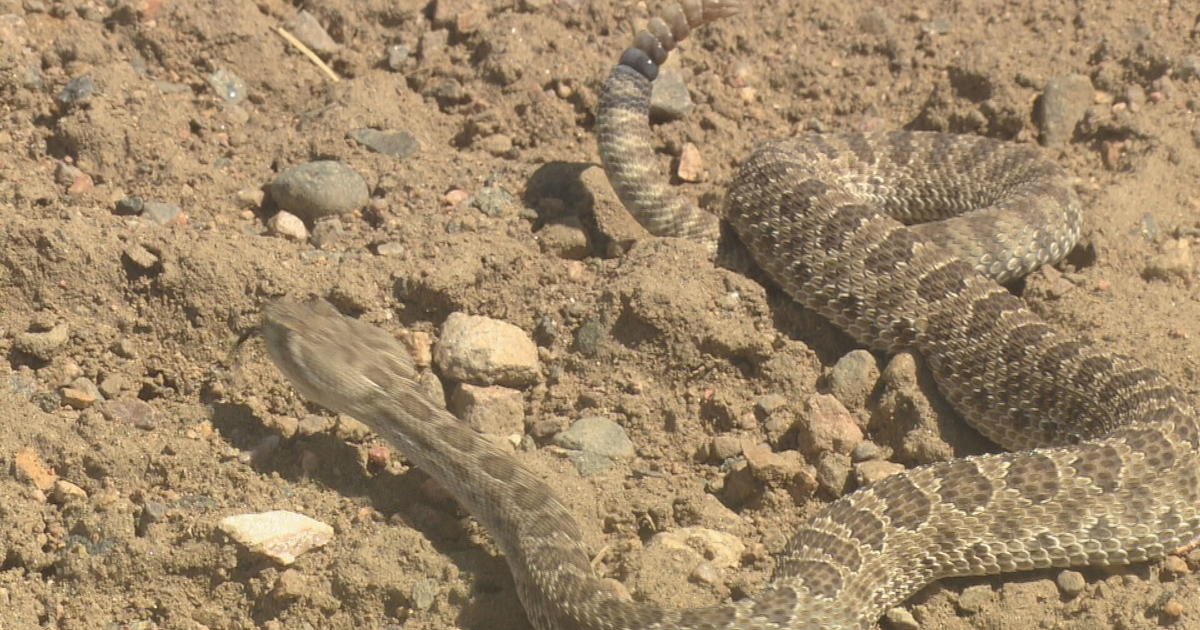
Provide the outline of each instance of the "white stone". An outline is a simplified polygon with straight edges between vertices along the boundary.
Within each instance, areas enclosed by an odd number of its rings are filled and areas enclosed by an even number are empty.
[[[297,556],[317,547],[323,546],[332,539],[334,532],[331,526],[299,513],[278,510],[259,513],[253,513],[228,516],[220,521],[219,528],[233,539],[251,551],[265,555],[286,566],[295,562]]]

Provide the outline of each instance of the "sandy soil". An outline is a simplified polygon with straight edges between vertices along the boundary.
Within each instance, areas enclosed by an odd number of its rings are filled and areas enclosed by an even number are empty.
[[[646,8],[612,0],[214,2],[144,0],[0,0],[0,345],[7,359],[0,367],[0,628],[528,628],[506,567],[481,529],[378,441],[323,421],[282,381],[256,343],[232,352],[268,298],[315,294],[388,329],[436,333],[449,312],[464,311],[509,321],[538,338],[545,379],[524,391],[527,426],[540,430],[598,411],[619,419],[638,448],[634,461],[587,479],[551,447],[521,451],[520,458],[552,480],[578,515],[601,572],[624,583],[635,596],[677,605],[710,603],[752,592],[771,574],[770,554],[823,498],[801,501],[770,487],[730,515],[710,502],[726,475],[719,464],[698,456],[717,434],[767,440],[752,411],[760,395],[781,393],[793,408],[821,387],[832,364],[855,346],[844,336],[754,280],[704,263],[700,249],[687,243],[643,241],[622,257],[608,255],[637,231],[616,217],[612,193],[589,165],[597,160],[591,132],[598,87]],[[1052,78],[1077,72],[1092,80],[1083,123],[1048,155],[1074,174],[1089,215],[1083,243],[1066,262],[1017,286],[1041,314],[1159,368],[1192,395],[1200,382],[1200,292],[1190,251],[1200,233],[1200,68],[1200,10],[1190,1],[1048,3],[993,0],[923,3],[902,0],[880,8],[870,2],[764,2],[693,37],[678,59],[696,106],[690,117],[655,127],[665,170],[687,141],[699,148],[708,177],[681,192],[712,202],[755,139],[810,129],[933,128],[1035,142],[1037,99]],[[1200,577],[1155,565],[1083,571],[1087,585],[1075,598],[1061,595],[1053,572],[933,584],[906,604],[924,629],[1200,628]],[[309,242],[290,241],[267,228],[275,207],[260,192],[281,169],[317,158],[342,160],[367,178],[372,198],[363,210],[317,225]],[[335,526],[336,538],[287,569],[240,549],[216,528],[222,516],[270,509],[297,510]],[[643,558],[641,547],[654,533],[687,525],[724,529],[748,544],[742,565],[707,581],[689,579],[688,567]],[[325,57],[343,80],[333,83],[275,32],[304,7],[337,44]],[[407,131],[421,147],[403,160],[369,151],[346,136],[362,127]],[[546,227],[579,217],[591,252],[581,260],[564,259]],[[122,210],[126,197],[177,204],[183,213],[164,225]],[[511,192],[515,201],[490,215],[452,200],[492,186]],[[244,99],[230,104],[209,82],[222,69],[244,81]],[[39,462],[76,488],[41,490],[27,472]],[[574,343],[581,326],[600,335],[587,353]],[[62,91],[82,76],[93,82],[90,95]],[[58,342],[31,348],[28,333],[47,333]]]

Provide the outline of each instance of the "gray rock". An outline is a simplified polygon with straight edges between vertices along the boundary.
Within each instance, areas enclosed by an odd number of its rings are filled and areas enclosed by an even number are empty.
[[[850,457],[832,452],[826,452],[821,457],[816,467],[816,479],[820,487],[832,496],[838,497],[846,493],[849,488],[849,481],[851,472]]]
[[[144,201],[141,197],[131,196],[122,199],[116,202],[114,212],[119,215],[137,215],[142,213],[144,206]]]
[[[13,347],[19,351],[42,360],[47,361],[60,351],[66,344],[70,338],[68,326],[64,323],[55,326],[49,330],[43,331],[31,331],[18,334],[13,340]]]
[[[141,216],[159,225],[166,225],[177,219],[181,213],[181,208],[177,205],[169,202],[149,201],[143,204]]]
[[[588,476],[609,469],[616,460],[626,460],[632,458],[635,453],[633,444],[621,426],[607,418],[599,416],[588,416],[577,420],[567,429],[555,435],[553,439],[554,444],[566,449],[578,452],[568,455],[581,475]]]
[[[595,320],[589,320],[575,330],[572,349],[585,357],[596,357],[608,334],[603,324]]]
[[[398,44],[387,47],[387,58],[386,62],[389,69],[393,71],[400,71],[404,69],[405,64],[412,54],[411,50],[406,46],[402,44]]]
[[[358,128],[347,133],[348,137],[376,152],[402,159],[409,157],[417,152],[420,147],[420,143],[412,134],[405,131],[389,131],[370,128]]]
[[[293,166],[278,175],[269,186],[269,194],[278,206],[308,221],[313,221],[322,217],[350,212],[367,204],[369,196],[368,186],[362,176],[341,161],[323,160]]]
[[[1076,126],[1083,117],[1093,100],[1094,89],[1089,78],[1079,73],[1052,78],[1047,84],[1040,98],[1037,117],[1041,132],[1040,141],[1042,145],[1051,147],[1065,145],[1073,136]]]
[[[1086,582],[1083,575],[1079,571],[1065,570],[1059,573],[1056,579],[1056,583],[1062,594],[1069,598],[1073,598],[1082,592],[1086,587]]]
[[[434,349],[433,360],[443,375],[459,381],[481,385],[497,384],[513,387],[531,385],[537,381],[539,374],[537,350],[533,341],[522,329],[503,321],[456,312],[451,314],[444,323],[441,337]]]
[[[662,68],[657,78],[653,83],[650,108],[650,114],[653,119],[662,121],[680,119],[689,115],[694,107],[683,76],[678,68],[671,66]]]
[[[470,200],[470,205],[480,210],[484,215],[494,218],[499,218],[514,211],[517,205],[515,197],[501,186],[488,185],[481,188]]]
[[[1181,80],[1195,79],[1200,78],[1200,55],[1185,55],[1180,58],[1175,73],[1175,77]]]
[[[438,586],[437,582],[431,579],[423,579],[413,585],[411,593],[411,599],[413,606],[416,610],[427,610],[433,605],[438,591]]]
[[[829,377],[830,393],[849,408],[860,409],[865,407],[867,400],[879,377],[880,372],[874,356],[868,351],[859,349],[850,352],[840,358],[830,371]]]
[[[87,100],[95,90],[95,84],[90,75],[85,75],[71,78],[66,85],[54,98],[60,105],[67,106],[83,102]]]
[[[316,53],[327,55],[336,52],[340,47],[312,14],[305,10],[301,10],[287,23],[287,27],[295,37]]]
[[[222,68],[210,74],[207,78],[208,83],[215,93],[228,104],[235,104],[241,102],[246,96],[248,91],[244,80],[232,71]]]
[[[568,459],[577,470],[580,475],[584,477],[589,477],[606,472],[614,467],[617,463],[613,459],[602,455],[585,451],[570,451],[568,454]]]

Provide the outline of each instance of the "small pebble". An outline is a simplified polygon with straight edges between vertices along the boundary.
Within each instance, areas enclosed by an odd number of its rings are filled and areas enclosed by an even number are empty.
[[[1170,597],[1162,606],[1162,613],[1166,618],[1175,619],[1181,616],[1185,609],[1184,605],[1175,597]]]
[[[904,608],[896,607],[887,611],[885,618],[893,630],[919,630],[920,626],[913,616],[911,612]]]
[[[443,200],[449,205],[456,206],[464,202],[470,198],[470,194],[464,190],[455,188],[448,191],[443,195]]]
[[[93,79],[88,75],[81,76],[72,78],[60,92],[55,95],[54,100],[61,105],[66,106],[86,101],[91,96],[95,89],[95,84]]]
[[[307,240],[309,236],[309,232],[303,221],[295,215],[285,210],[281,210],[274,215],[268,220],[267,225],[272,233],[295,241],[302,242]]]
[[[387,47],[387,65],[390,70],[397,72],[403,70],[407,61],[411,56],[411,50],[406,46],[401,44],[398,44]]]
[[[228,104],[235,104],[243,100],[247,94],[247,88],[245,82],[236,74],[229,70],[221,68],[208,75],[207,80],[210,86],[219,97]]]
[[[702,157],[699,150],[694,143],[688,142],[683,145],[679,159],[676,173],[680,180],[687,182],[700,182],[705,180],[707,176]]]
[[[1185,560],[1179,556],[1175,555],[1167,555],[1163,561],[1163,570],[1168,574],[1176,577],[1188,574],[1190,570]]]
[[[305,10],[300,10],[292,19],[287,22],[287,28],[296,38],[307,46],[313,51],[321,55],[329,55],[339,50],[340,46],[333,39],[319,22],[315,16]]]

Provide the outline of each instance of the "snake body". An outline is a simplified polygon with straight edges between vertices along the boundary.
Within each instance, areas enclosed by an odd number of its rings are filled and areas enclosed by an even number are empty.
[[[490,531],[507,559],[531,623],[540,630],[863,630],[918,589],[939,578],[1068,566],[1119,564],[1156,559],[1200,539],[1200,425],[1185,396],[1151,368],[1048,326],[998,283],[1064,256],[1079,234],[1080,206],[1060,170],[1029,149],[985,139],[939,134],[894,132],[805,137],[765,142],[744,162],[731,185],[722,213],[764,271],[789,294],[874,349],[917,351],[924,357],[945,397],[980,431],[1012,452],[947,461],[904,471],[835,501],[799,529],[779,559],[772,583],[754,597],[704,609],[671,609],[620,599],[594,575],[575,520],[547,485],[512,456],[462,424],[423,394],[407,351],[380,329],[342,316],[325,302],[278,301],[267,308],[262,329],[273,361],[308,399],[366,422],[435,478]],[[615,190],[636,218],[654,234],[714,240],[718,219],[670,193],[656,173],[648,127],[649,87],[668,51],[694,27],[732,12],[726,0],[686,0],[653,20],[624,54],[605,85],[597,124],[602,157]]]

